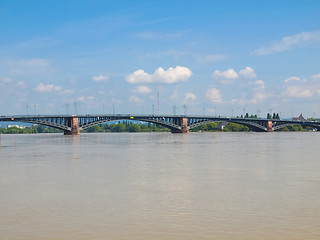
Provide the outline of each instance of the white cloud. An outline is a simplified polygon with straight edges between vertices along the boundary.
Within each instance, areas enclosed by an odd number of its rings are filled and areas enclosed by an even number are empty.
[[[251,89],[247,89],[252,92],[252,98],[250,99],[232,99],[231,101],[232,105],[233,103],[246,104],[257,104],[262,102],[266,99],[272,95],[265,90],[265,85],[264,81],[260,80],[258,80],[254,82],[254,86],[256,86],[250,90]]]
[[[301,86],[287,86],[286,90],[284,92],[284,96],[295,98],[308,98],[312,96],[313,95],[312,91],[308,89]]]
[[[229,69],[223,72],[218,70],[216,70],[214,71],[212,75],[214,78],[220,80],[221,83],[225,84],[229,84],[233,82],[233,80],[238,78],[239,77],[238,73],[233,70],[235,69]]]
[[[265,88],[264,83],[262,80],[258,80],[255,82],[255,86],[256,85],[263,89]]]
[[[129,101],[129,102],[138,103],[142,103],[143,102],[142,99],[138,98],[140,97],[134,96],[130,96]]]
[[[300,81],[300,78],[295,76],[291,76],[293,77],[290,77],[284,80],[285,83],[287,83],[291,81]]]
[[[304,32],[290,36],[285,37],[280,41],[268,47],[262,47],[254,51],[255,56],[256,55],[266,55],[278,52],[286,51],[296,46],[301,46],[310,43],[316,42],[320,42],[320,31],[315,31],[311,32]]]
[[[271,95],[267,94],[269,93],[263,92],[258,92],[254,93],[253,97],[250,101],[249,99],[249,103],[256,104],[262,102]]]
[[[60,86],[56,86],[52,84],[48,84],[46,85],[42,83],[40,83],[36,88],[35,90],[38,92],[44,92],[59,91],[63,89]]]
[[[320,80],[320,74],[317,74],[312,76],[312,80]]]
[[[160,83],[171,84],[179,82],[185,81],[191,77],[192,76],[192,72],[189,68],[178,66],[174,68],[171,67],[167,69],[169,70],[165,70],[161,67],[158,68],[153,74],[149,74],[147,73],[143,70],[138,70],[131,74],[126,77],[126,81],[129,83],[133,84],[142,83]]]
[[[137,88],[132,91],[135,92],[143,94],[147,94],[152,92],[152,91],[149,87],[142,85],[143,86],[138,86]]]
[[[143,83],[151,83],[153,82],[152,77],[153,76],[147,73],[143,71],[145,70],[138,70],[134,72],[134,73],[127,76],[126,79],[127,82],[132,84]]]
[[[108,81],[109,77],[105,75],[96,75],[98,76],[93,76],[92,79],[93,81],[98,82],[103,82]]]
[[[208,89],[206,93],[207,98],[209,98],[212,102],[217,103],[221,103],[222,101],[222,96],[219,90],[215,88],[211,88],[213,89]]]
[[[246,69],[240,70],[239,74],[244,77],[249,78],[256,78],[256,74],[254,70],[253,68],[252,70],[252,68],[248,66],[249,67],[244,68]]]
[[[194,101],[196,99],[196,95],[194,93],[190,92],[185,95],[185,100],[189,101],[188,100]]]

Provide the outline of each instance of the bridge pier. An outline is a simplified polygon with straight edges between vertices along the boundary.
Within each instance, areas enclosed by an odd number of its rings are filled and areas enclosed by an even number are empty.
[[[64,131],[64,135],[78,135],[80,134],[79,125],[79,121],[78,117],[66,117],[65,120],[67,126],[70,127],[71,127],[71,131],[66,130]]]
[[[175,118],[175,124],[176,124],[182,127],[180,128],[182,129],[172,129],[172,133],[188,133],[189,131],[188,127],[187,118],[185,117],[177,117],[179,118]]]
[[[273,132],[272,123],[272,121],[268,121],[267,124],[267,132]]]

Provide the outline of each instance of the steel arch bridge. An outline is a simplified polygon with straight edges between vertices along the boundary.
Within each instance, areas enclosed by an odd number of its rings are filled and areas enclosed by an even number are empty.
[[[131,120],[151,123],[166,127],[170,129],[172,133],[186,133],[190,130],[196,127],[213,122],[228,122],[240,124],[248,127],[250,130],[258,132],[270,132],[289,126],[296,125],[309,126],[317,130],[320,130],[320,122],[314,121],[289,120],[267,119],[238,118],[228,117],[213,117],[207,116],[185,115],[135,115],[130,114],[104,115],[53,115],[21,116],[0,116],[0,122],[23,122],[43,125],[63,130],[65,135],[79,135],[80,131],[96,125],[114,121]]]

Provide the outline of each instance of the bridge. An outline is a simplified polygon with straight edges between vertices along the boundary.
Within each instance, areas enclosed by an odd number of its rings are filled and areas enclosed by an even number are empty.
[[[247,126],[250,130],[258,132],[271,132],[288,126],[299,125],[304,127],[308,126],[320,132],[320,122],[315,121],[301,120],[288,120],[272,119],[250,118],[228,117],[215,117],[207,116],[185,115],[159,115],[161,114],[153,115],[111,114],[107,115],[103,114],[99,115],[91,115],[88,114],[84,115],[42,115],[32,116],[28,115],[22,116],[0,116],[0,122],[20,122],[38,124],[47,126],[63,130],[65,135],[79,135],[80,131],[91,127],[97,125],[113,121],[130,120],[138,121],[156,124],[170,129],[172,133],[187,133],[192,129],[199,126],[213,122],[228,122],[235,123]]]

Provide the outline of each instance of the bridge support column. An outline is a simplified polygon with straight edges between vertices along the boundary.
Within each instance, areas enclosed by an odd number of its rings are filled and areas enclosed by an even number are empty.
[[[267,132],[273,132],[272,123],[272,121],[268,121],[267,124]]]
[[[175,119],[175,123],[180,126],[181,126],[181,129],[172,129],[172,133],[188,133],[189,131],[187,123],[187,118],[185,117],[180,117]]]
[[[78,135],[80,134],[79,125],[79,121],[78,117],[68,117],[64,120],[66,121],[66,125],[70,127],[71,127],[71,131],[64,131],[64,135]]]

